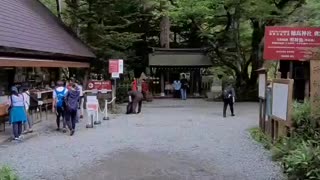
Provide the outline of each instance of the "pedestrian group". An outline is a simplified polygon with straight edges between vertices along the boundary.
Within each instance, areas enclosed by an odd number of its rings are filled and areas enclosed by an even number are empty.
[[[78,81],[70,81],[67,87],[63,81],[58,81],[56,86],[53,91],[53,97],[52,110],[56,115],[57,131],[60,131],[60,123],[62,118],[62,132],[65,133],[67,132],[66,126],[68,128],[71,136],[75,134],[76,124],[83,115],[83,111],[79,110],[81,105],[83,105],[83,96],[82,87]],[[31,97],[27,87],[21,87],[22,92],[21,93],[15,85],[11,89],[11,94],[8,100],[8,105],[9,121],[12,125],[13,129],[13,141],[21,141],[23,137],[22,134],[31,133],[33,132],[32,125],[33,124],[32,119],[29,114],[30,100]],[[25,132],[22,132],[24,127]],[[79,111],[80,115],[77,115]]]
[[[66,134],[68,128],[71,136],[73,136],[76,128],[76,124],[83,115],[80,106],[83,106],[83,91],[81,86],[78,81],[72,81],[67,85],[62,81],[58,81],[56,86],[53,91],[53,97],[52,110],[56,115],[57,131],[60,131],[61,120],[62,118],[62,132]],[[22,87],[22,93],[19,93],[17,86],[13,86],[11,89],[11,95],[9,96],[8,105],[9,118],[11,125],[12,123],[13,131],[14,141],[21,141],[22,137],[22,133],[32,133],[32,119],[29,115],[30,95],[27,87]],[[128,92],[129,101],[126,114],[137,114],[141,112],[144,95],[136,86],[134,81],[132,90]],[[233,106],[235,102],[235,91],[231,84],[227,84],[222,93],[223,105],[223,117],[226,117],[226,112],[228,105],[231,112],[231,116],[235,116]],[[184,74],[181,80],[175,80],[172,85],[174,89],[174,97],[180,96],[182,100],[187,100],[187,90],[189,87],[188,82]],[[21,132],[24,126],[25,131]],[[77,115],[80,110],[80,116]],[[137,107],[139,111],[136,111]]]

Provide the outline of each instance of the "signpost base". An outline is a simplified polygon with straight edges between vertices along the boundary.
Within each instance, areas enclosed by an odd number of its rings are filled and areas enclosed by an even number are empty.
[[[105,101],[105,105],[104,114],[103,120],[109,120],[110,119],[108,115],[108,104],[110,104],[114,102],[116,98],[115,96],[109,103],[106,99]]]

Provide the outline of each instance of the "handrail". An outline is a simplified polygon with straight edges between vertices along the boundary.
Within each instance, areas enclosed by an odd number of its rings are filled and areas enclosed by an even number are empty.
[[[109,104],[113,103],[115,101],[116,97],[114,97],[110,102],[106,102]]]

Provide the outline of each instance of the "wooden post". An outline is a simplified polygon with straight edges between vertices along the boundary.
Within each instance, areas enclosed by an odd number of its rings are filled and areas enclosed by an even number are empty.
[[[84,84],[82,84],[84,88],[85,89],[86,89],[88,84],[89,77],[90,73],[90,69],[86,69],[85,72],[84,79],[82,83]]]
[[[287,79],[293,79],[293,61],[290,61],[290,66],[289,73],[287,77]]]
[[[116,94],[117,82],[117,78],[114,78],[114,83],[112,87],[112,100],[115,96],[116,98]],[[112,104],[112,109],[115,110],[115,107],[116,101],[113,101]]]
[[[163,69],[161,72],[160,82],[161,90],[161,96],[165,96],[165,90],[164,92],[165,88],[164,75]]]
[[[266,129],[266,98],[267,80],[267,70],[264,68],[260,68],[262,69],[258,69],[257,72],[259,74],[258,78],[259,76],[259,126],[264,133]]]
[[[320,114],[318,111],[319,111],[320,103],[319,95],[320,89],[320,61],[318,60],[310,60],[310,92],[311,108],[313,116],[314,116],[317,118],[318,118]]]

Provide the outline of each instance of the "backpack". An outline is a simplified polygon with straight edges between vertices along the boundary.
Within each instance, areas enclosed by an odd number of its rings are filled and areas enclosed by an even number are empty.
[[[72,111],[70,110],[76,111],[77,111],[77,110],[79,106],[79,99],[80,95],[79,97],[80,93],[79,94],[78,90],[76,94],[72,94],[72,90],[70,90],[70,92],[69,90],[65,100],[66,102],[65,101],[67,109],[67,110]]]
[[[60,91],[55,90],[56,93],[57,103],[56,107],[59,108],[60,108],[64,107],[65,103],[64,105],[65,94],[66,88],[64,88],[63,91],[59,92]]]
[[[232,94],[231,90],[227,88],[227,90],[226,88],[223,92],[223,99],[229,99],[232,95]]]

